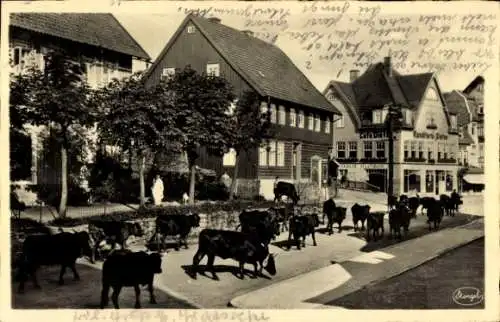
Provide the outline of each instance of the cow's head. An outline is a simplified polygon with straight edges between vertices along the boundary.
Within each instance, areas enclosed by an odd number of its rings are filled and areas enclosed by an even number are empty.
[[[135,223],[131,223],[130,228],[131,231],[130,232],[131,234],[137,237],[142,237],[144,234],[143,230],[140,224],[136,222]]]
[[[191,226],[194,227],[199,227],[200,223],[200,218],[199,214],[195,213],[193,213],[189,215],[190,221]]]
[[[76,237],[77,236],[80,248],[81,254],[86,257],[93,263],[94,263],[94,254],[93,249],[94,251],[93,243],[94,243],[89,233],[85,231],[80,231],[82,232],[75,232]]]
[[[266,266],[265,264],[264,268],[269,274],[273,276],[276,274],[276,270],[274,254],[270,253],[268,256]]]
[[[148,255],[149,257],[149,262],[150,268],[151,268],[153,273],[156,274],[162,273],[162,267],[161,269],[162,263],[162,258],[160,254],[156,252],[155,252]]]

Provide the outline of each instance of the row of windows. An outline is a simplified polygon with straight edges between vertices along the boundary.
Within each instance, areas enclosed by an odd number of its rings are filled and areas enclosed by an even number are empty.
[[[403,189],[405,193],[412,192],[421,192],[421,181],[424,180],[425,190],[426,193],[435,193],[436,183],[435,171],[429,170],[425,171],[425,178],[421,178],[419,170],[404,170],[404,185]],[[445,187],[446,191],[453,191],[453,175],[452,171],[441,171],[438,177],[438,181],[445,181]]]
[[[269,105],[265,102],[261,102],[261,109],[262,113],[266,113],[270,110],[270,119],[271,123],[283,125],[287,125],[286,113],[284,105],[279,105],[278,108],[273,103]],[[321,116],[309,113],[307,119],[307,129],[313,131],[317,132],[321,132],[322,130],[326,133],[330,133],[331,129],[331,122],[330,117],[323,121],[323,130],[322,127]],[[294,108],[290,108],[289,116],[288,121],[288,125],[292,127],[305,128],[306,119],[304,111],[300,110],[296,111]]]
[[[212,64],[207,64],[206,67],[206,73],[207,75],[219,77],[220,75],[220,66],[217,62]],[[161,76],[162,80],[164,78],[169,78],[175,74],[175,67],[165,67],[167,68],[163,68]]]
[[[410,140],[404,140],[404,156],[406,160],[406,158],[433,159],[435,158],[436,144],[435,142],[422,141]],[[457,144],[449,144],[441,142],[437,142],[437,159],[454,159],[458,148]]]
[[[259,148],[259,166],[280,167],[285,167],[285,146],[284,142],[280,141],[269,141],[268,146],[264,145]]]
[[[368,140],[362,142],[363,150],[363,158],[386,158],[386,140]],[[354,141],[345,142],[343,141],[338,141],[336,145],[337,145],[337,158],[341,159],[344,158],[358,158],[358,142]]]

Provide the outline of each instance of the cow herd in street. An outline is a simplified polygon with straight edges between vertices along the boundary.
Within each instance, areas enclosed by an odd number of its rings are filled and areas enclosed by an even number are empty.
[[[76,259],[85,255],[93,264],[97,259],[104,260],[102,274],[101,308],[107,307],[109,289],[113,289],[112,300],[114,307],[118,308],[118,297],[122,287],[134,287],[136,296],[135,308],[141,307],[139,299],[141,285],[147,285],[150,295],[150,304],[156,302],[153,292],[153,275],[162,273],[162,257],[160,253],[165,247],[166,236],[177,236],[175,247],[176,251],[182,246],[188,248],[187,239],[193,228],[200,227],[200,215],[193,213],[185,215],[167,215],[157,217],[155,221],[156,226],[154,235],[146,245],[147,251],[134,252],[128,249],[126,243],[129,236],[141,237],[145,234],[139,224],[116,221],[89,222],[89,232],[63,232],[51,235],[38,235],[28,236],[24,241],[19,268],[19,292],[23,292],[26,278],[30,275],[36,288],[40,288],[36,278],[36,270],[41,265],[61,265],[59,283],[64,284],[63,277],[67,268],[72,269],[75,281],[80,279],[75,266]],[[318,208],[306,213],[297,203],[299,199],[294,186],[290,184],[276,187],[285,191],[274,191],[278,196],[289,195],[293,202],[275,206],[268,209],[247,209],[240,212],[237,230],[202,229],[198,236],[198,248],[186,273],[195,279],[200,269],[200,261],[206,256],[208,261],[204,271],[211,272],[212,278],[218,280],[214,265],[215,257],[234,260],[239,263],[237,277],[244,279],[244,264],[254,265],[253,277],[263,276],[263,269],[273,277],[276,273],[275,255],[269,251],[269,244],[284,231],[288,231],[287,250],[294,246],[299,250],[306,246],[305,240],[310,234],[314,246],[317,245],[315,234],[318,227],[327,217],[326,232],[330,235],[334,233],[333,225],[337,223],[339,234],[342,230],[342,223],[346,218],[347,208],[337,206],[332,198],[323,203],[321,222]],[[403,238],[401,231],[407,236],[412,218],[417,217],[417,210],[420,206],[426,210],[429,228],[439,229],[439,225],[444,215],[454,216],[461,202],[459,195],[453,192],[451,196],[441,195],[439,199],[418,196],[410,198],[404,195],[389,200],[388,222],[390,229],[389,238]],[[366,241],[379,240],[384,234],[384,218],[387,212],[371,211],[371,206],[355,203],[351,208],[354,231],[365,231]],[[112,245],[111,250],[106,256],[102,250],[104,244]],[[115,250],[116,243],[121,246],[119,250]]]

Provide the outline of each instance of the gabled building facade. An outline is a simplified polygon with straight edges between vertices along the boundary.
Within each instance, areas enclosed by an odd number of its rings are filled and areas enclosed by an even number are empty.
[[[134,72],[146,69],[150,65],[151,59],[141,46],[137,43],[112,14],[48,13],[18,13],[10,15],[9,34],[9,43],[11,72],[15,74],[24,72],[30,66],[34,65],[43,70],[44,66],[44,57],[50,50],[64,50],[68,55],[76,60],[85,62],[85,72],[88,83],[93,89],[107,84],[114,78],[122,78],[130,75]],[[26,168],[15,172],[11,178],[12,183],[35,184],[39,183],[60,184],[60,172],[58,167],[45,161],[51,156],[44,156],[40,143],[40,136],[41,127],[37,128],[26,126],[26,137],[22,139],[11,141],[11,157],[23,158],[23,155],[13,155],[14,151],[30,151],[24,155]]]
[[[223,77],[231,83],[237,97],[249,90],[253,90],[261,96],[261,109],[271,111],[271,121],[276,131],[276,136],[268,145],[251,151],[247,151],[242,155],[238,177],[237,193],[241,195],[254,195],[258,193],[268,198],[272,197],[274,177],[279,176],[281,180],[297,181],[310,180],[321,182],[326,166],[328,151],[332,144],[332,128],[334,117],[338,112],[333,106],[311,83],[307,78],[279,48],[257,38],[248,30],[239,30],[226,26],[217,18],[204,18],[191,14],[186,17],[149,70],[147,84],[155,84],[163,77],[169,77],[177,68],[181,69],[188,65],[200,73],[212,74]],[[197,162],[200,167],[215,170],[218,176],[226,173],[232,177],[235,161],[235,154],[232,150],[222,158],[210,156],[203,147]]]
[[[471,119],[470,123],[468,125],[469,132],[474,142],[470,147],[471,162],[471,166],[477,167],[483,170],[485,165],[484,156],[484,79],[482,76],[478,76],[463,90],[463,94],[466,96],[469,107]]]
[[[393,133],[394,141],[394,194],[405,194],[434,195],[448,192],[457,188],[458,152],[459,137],[458,132],[457,115],[447,109],[437,78],[433,73],[402,75],[393,69],[390,57],[386,57],[384,61],[370,66],[361,76],[357,70],[351,71],[350,83],[331,81],[323,93],[342,113],[341,120],[336,122],[334,130],[335,150],[341,171],[349,177],[349,173],[364,169],[368,174],[368,183],[376,186],[382,191],[387,191],[388,181],[388,140],[385,122],[390,104],[400,106],[403,119],[396,125]]]

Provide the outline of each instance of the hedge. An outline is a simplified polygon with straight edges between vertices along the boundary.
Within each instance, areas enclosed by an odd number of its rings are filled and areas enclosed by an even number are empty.
[[[72,227],[87,224],[90,222],[101,221],[126,221],[138,219],[152,218],[163,215],[185,214],[190,211],[197,213],[211,213],[221,211],[225,211],[229,212],[236,211],[241,211],[249,207],[260,207],[267,208],[276,204],[271,201],[256,202],[254,201],[243,201],[237,200],[232,202],[205,203],[196,205],[176,206],[172,206],[145,208],[134,211],[118,211],[107,214],[76,218],[67,217],[54,219],[48,223],[50,225],[64,227]]]

